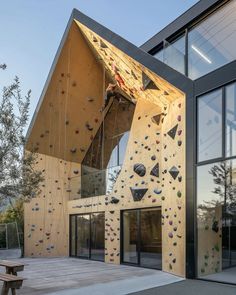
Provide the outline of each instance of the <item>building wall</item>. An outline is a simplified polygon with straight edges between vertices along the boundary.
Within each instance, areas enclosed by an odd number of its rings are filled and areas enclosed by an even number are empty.
[[[68,231],[68,216],[67,205],[68,201],[73,194],[73,198],[80,193],[79,189],[80,185],[80,177],[76,176],[80,173],[80,164],[66,161],[42,154],[38,154],[38,160],[36,168],[44,172],[44,181],[41,188],[41,193],[37,198],[33,198],[29,203],[25,203],[24,211],[25,217],[24,221],[25,231],[25,256],[30,257],[44,257],[67,256],[69,252],[68,251],[69,236]]]
[[[161,207],[162,211],[162,228],[163,270],[185,277],[185,163],[185,107],[184,98],[180,98],[162,109],[158,106],[152,103],[142,100],[138,101],[135,112],[132,125],[127,149],[124,164],[112,191],[111,195],[76,200],[68,202],[68,213],[71,214],[105,211],[105,262],[120,264],[120,235],[121,231],[120,226],[120,222],[121,210],[137,208],[154,207]],[[130,188],[140,189],[148,189],[141,201],[134,201]],[[134,170],[134,165],[140,163],[146,167],[146,174],[141,178]],[[150,174],[155,164],[159,164],[159,177]],[[179,172],[175,180],[169,172],[174,166]],[[111,204],[112,197],[116,198],[120,201],[116,204]],[[154,119],[153,117],[162,114],[160,120],[160,124],[157,124],[158,118]],[[176,133],[171,129],[176,126]]]

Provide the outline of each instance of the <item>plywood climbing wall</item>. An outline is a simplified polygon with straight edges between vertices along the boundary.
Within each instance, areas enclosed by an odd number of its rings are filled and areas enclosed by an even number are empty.
[[[106,249],[105,258],[106,262],[120,264],[120,216],[121,210],[138,208],[153,207],[161,207],[162,212],[163,270],[182,276],[185,276],[185,139],[185,107],[184,98],[182,97],[167,105],[163,108],[147,101],[140,99],[137,104],[134,116],[124,163],[121,171],[110,195],[90,198],[72,201],[68,203],[69,214],[105,211],[105,245]],[[117,204],[112,203],[113,198],[118,200]]]
[[[127,209],[160,207],[162,215],[162,260],[163,270],[181,276],[185,276],[185,122],[185,97],[183,93],[130,57],[125,54],[78,22],[73,22],[63,46],[56,64],[28,138],[26,149],[36,148],[39,154],[39,161],[36,168],[44,171],[45,181],[42,187],[42,194],[25,205],[25,255],[35,257],[68,255],[68,245],[69,241],[68,230],[69,215],[96,212],[105,212],[105,262],[120,264],[120,221],[121,211]],[[111,82],[117,84],[117,91],[136,105],[123,166],[110,195],[81,199],[80,165],[96,134],[107,111],[102,111],[106,86]],[[126,120],[120,116],[119,120]]]
[[[69,239],[68,234],[68,217],[67,204],[69,199],[79,194],[80,180],[80,164],[69,162],[50,156],[39,154],[36,169],[43,171],[45,180],[42,184],[40,195],[32,199],[29,203],[25,203],[24,213],[25,215],[24,223],[25,229],[25,255],[32,257],[63,256],[68,255],[68,243]],[[75,176],[77,180],[75,186]]]

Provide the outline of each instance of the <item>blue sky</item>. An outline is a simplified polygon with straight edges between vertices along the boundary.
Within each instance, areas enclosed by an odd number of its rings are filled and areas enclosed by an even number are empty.
[[[73,8],[76,8],[138,46],[142,44],[156,33],[197,2],[197,0],[151,0],[147,1],[135,0],[121,0],[117,1],[105,0],[6,0],[1,2],[0,7],[1,12],[0,25],[0,63],[6,63],[8,67],[7,71],[0,73],[0,86],[9,85],[16,74],[21,78],[23,91],[30,89],[32,90],[31,111],[32,115],[37,103],[60,41]]]

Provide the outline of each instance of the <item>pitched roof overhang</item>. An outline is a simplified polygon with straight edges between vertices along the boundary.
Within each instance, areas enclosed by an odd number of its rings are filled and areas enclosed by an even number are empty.
[[[36,145],[39,152],[70,161],[81,162],[100,125],[103,115],[100,110],[102,106],[106,87],[111,82],[117,83],[120,92],[135,103],[140,97],[161,106],[165,105],[188,92],[193,86],[192,81],[185,76],[161,62],[142,50],[75,9],[74,8],[53,63],[30,125],[28,131],[26,149],[30,149]]]

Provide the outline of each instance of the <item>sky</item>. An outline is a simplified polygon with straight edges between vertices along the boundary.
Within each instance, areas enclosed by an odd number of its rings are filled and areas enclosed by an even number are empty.
[[[0,63],[7,63],[7,71],[0,71],[0,88],[11,83],[15,75],[20,77],[22,88],[22,94],[26,93],[28,89],[32,90],[30,113],[31,118],[36,106],[61,39],[73,8],[76,8],[95,20],[134,44],[139,46],[163,28],[193,5],[199,1],[195,0],[151,0],[147,1],[141,0],[121,0],[117,1],[105,0],[0,0],[0,7],[1,14],[0,23]]]

